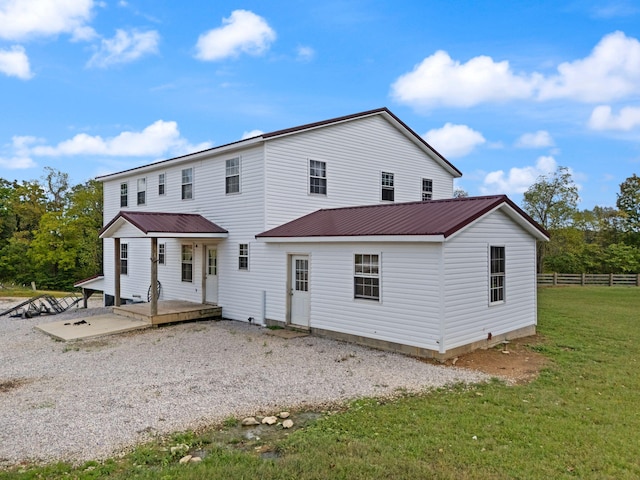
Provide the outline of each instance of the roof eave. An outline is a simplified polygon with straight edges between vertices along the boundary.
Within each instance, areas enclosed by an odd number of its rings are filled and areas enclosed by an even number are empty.
[[[445,236],[441,234],[435,235],[354,235],[332,236],[306,236],[286,237],[282,236],[274,237],[256,235],[256,239],[260,242],[269,243],[389,243],[393,242],[410,243],[441,243],[445,241]]]

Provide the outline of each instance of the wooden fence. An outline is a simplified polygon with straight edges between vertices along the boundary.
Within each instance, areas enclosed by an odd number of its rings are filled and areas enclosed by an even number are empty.
[[[549,274],[538,274],[537,281],[538,285],[547,286],[563,285],[594,286],[636,286],[640,287],[640,274],[573,274],[551,273]]]

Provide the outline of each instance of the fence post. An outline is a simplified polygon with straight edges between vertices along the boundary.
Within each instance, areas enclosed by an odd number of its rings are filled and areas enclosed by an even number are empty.
[[[557,286],[557,280],[558,282],[557,275],[558,275],[557,272],[554,272],[553,275],[553,285],[556,286]]]
[[[613,286],[614,282],[613,283],[614,274],[612,273],[610,273],[609,284],[609,286]]]
[[[640,273],[637,274],[636,282],[636,286],[640,287]]]
[[[585,273],[582,273],[581,278],[581,285],[583,286],[585,285],[586,275]]]

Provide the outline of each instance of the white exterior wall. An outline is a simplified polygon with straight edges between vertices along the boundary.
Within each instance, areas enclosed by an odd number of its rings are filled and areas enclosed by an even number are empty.
[[[445,346],[447,350],[481,340],[486,340],[490,332],[493,336],[536,324],[537,320],[536,279],[536,246],[535,239],[500,211],[496,211],[465,229],[445,244],[444,250],[445,272],[444,281],[445,303]],[[505,247],[506,264],[505,287],[505,302],[501,304],[489,305],[489,245]]]
[[[433,179],[433,199],[449,198],[453,197],[453,176],[416,145],[380,116],[374,116],[270,140],[266,146],[267,178],[266,208],[267,214],[265,231],[319,209],[383,203],[381,199],[381,171],[394,173],[395,202],[422,201],[422,178]],[[309,159],[326,162],[327,174],[327,196],[309,194]]]
[[[267,244],[269,263],[269,278],[265,283],[267,292],[267,318],[287,322],[287,257],[292,254],[309,254],[310,327],[317,328],[435,350],[439,350],[440,330],[440,263],[441,244],[346,243],[332,244]],[[354,257],[355,253],[370,253],[380,255],[380,301],[354,299]]]

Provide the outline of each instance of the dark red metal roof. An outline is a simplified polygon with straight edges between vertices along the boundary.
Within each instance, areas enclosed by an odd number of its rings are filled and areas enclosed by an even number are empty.
[[[213,234],[220,233],[228,233],[228,231],[198,214],[174,213],[138,212],[120,211],[108,224],[104,226],[100,232],[100,235],[121,218],[133,225],[145,234],[152,233],[169,233],[182,234],[186,233],[203,234],[209,233]]]
[[[548,233],[508,198],[503,195],[494,196],[470,197],[432,201],[363,206],[319,210],[270,230],[256,235],[257,238],[288,237],[311,237],[401,235],[442,235],[446,238],[495,208],[507,204],[544,236],[548,237]]]

